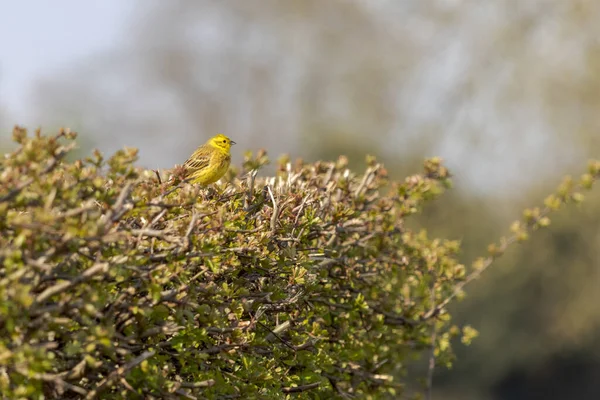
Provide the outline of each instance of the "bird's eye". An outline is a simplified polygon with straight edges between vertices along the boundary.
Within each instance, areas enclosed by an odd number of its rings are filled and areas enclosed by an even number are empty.
[[[226,140],[223,140],[223,143],[226,143]]]

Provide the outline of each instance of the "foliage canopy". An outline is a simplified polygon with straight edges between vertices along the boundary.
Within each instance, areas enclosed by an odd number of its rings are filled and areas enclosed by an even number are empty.
[[[489,256],[476,261],[472,270],[457,262],[460,242],[427,237],[426,232],[409,230],[403,222],[448,187],[450,175],[437,158],[425,161],[423,174],[410,176],[401,182],[390,182],[384,167],[368,157],[366,171],[358,176],[348,170],[346,159],[305,165],[282,159],[275,177],[257,178],[257,169],[267,162],[265,154],[247,155],[242,173],[230,173],[226,187],[213,190],[183,184],[173,188],[159,182],[154,173],[135,166],[136,149],[124,149],[106,159],[98,152],[85,160],[65,161],[75,135],[66,131],[50,138],[15,127],[14,136],[20,147],[0,161],[0,391],[5,398],[286,398],[388,397],[403,394],[408,362],[424,353],[447,367],[453,360],[450,338],[460,335],[466,343],[476,334],[472,329],[452,326],[446,307],[453,298],[514,240],[526,238],[529,231],[549,223],[545,210],[527,210],[523,221],[513,226],[514,236],[489,248]],[[580,195],[568,184],[545,202],[548,210]],[[600,175],[599,163],[592,163],[583,184],[590,186]]]

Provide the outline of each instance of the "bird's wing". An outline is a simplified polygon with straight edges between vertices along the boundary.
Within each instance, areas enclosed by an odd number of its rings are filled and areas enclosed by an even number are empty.
[[[183,164],[187,169],[194,170],[199,170],[204,168],[208,166],[210,161],[210,155],[205,152],[198,150]]]
[[[184,165],[187,169],[194,171],[200,170],[206,168],[209,164],[210,160],[208,156],[200,156],[202,157],[191,158],[186,161]]]

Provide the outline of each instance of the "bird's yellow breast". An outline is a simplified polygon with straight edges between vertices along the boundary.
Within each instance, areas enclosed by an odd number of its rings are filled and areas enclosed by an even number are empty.
[[[215,151],[211,156],[210,167],[197,170],[191,174],[191,182],[195,184],[200,184],[205,185],[213,183],[219,180],[227,171],[229,167],[231,159],[230,155],[217,151]]]

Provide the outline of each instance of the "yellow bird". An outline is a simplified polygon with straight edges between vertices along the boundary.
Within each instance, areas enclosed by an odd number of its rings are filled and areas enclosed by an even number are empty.
[[[191,183],[195,184],[206,185],[216,182],[227,172],[231,162],[230,147],[236,143],[226,136],[222,134],[218,134],[210,139],[193,153],[183,165],[186,170],[186,179],[189,179]]]

